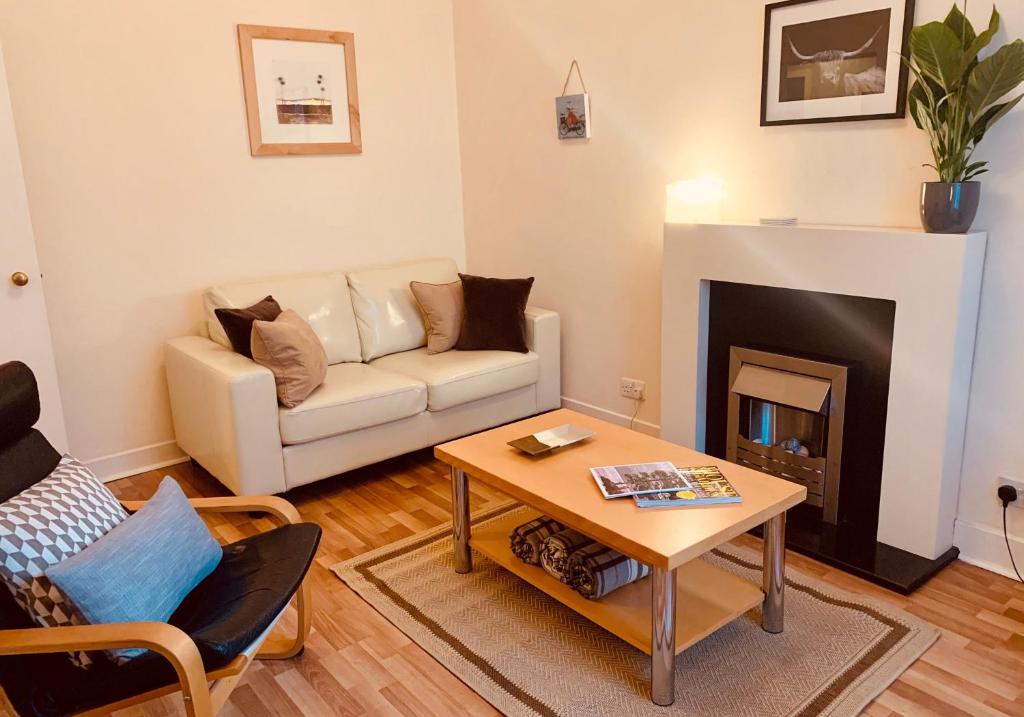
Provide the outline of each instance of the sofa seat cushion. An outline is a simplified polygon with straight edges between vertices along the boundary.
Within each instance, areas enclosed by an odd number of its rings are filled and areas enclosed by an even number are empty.
[[[538,381],[540,367],[538,354],[532,352],[524,353],[501,351],[450,351],[438,354],[429,354],[425,348],[389,355],[371,362],[371,367],[406,375],[427,385],[427,410],[441,411],[455,406],[534,384]]]
[[[345,363],[329,366],[325,381],[295,408],[281,408],[279,412],[280,433],[284,444],[298,444],[402,419],[419,413],[427,408],[427,389],[423,382],[408,375],[385,370],[360,363]]]

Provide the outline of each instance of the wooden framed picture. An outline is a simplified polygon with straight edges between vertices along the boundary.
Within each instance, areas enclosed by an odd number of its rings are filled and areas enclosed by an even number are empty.
[[[354,38],[353,33],[247,25],[238,25],[240,55],[251,155],[353,154],[362,152],[356,73]]]
[[[765,10],[761,110],[761,126],[897,118],[905,116],[908,72],[900,57],[907,55],[907,44],[914,17],[914,0],[788,0],[767,5]]]

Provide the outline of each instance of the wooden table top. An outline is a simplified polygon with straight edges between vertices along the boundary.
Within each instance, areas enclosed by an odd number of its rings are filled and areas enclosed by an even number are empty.
[[[436,446],[434,456],[471,476],[627,555],[663,569],[674,569],[803,501],[807,494],[803,486],[566,409],[562,409]],[[679,467],[716,465],[743,498],[739,504],[640,509],[630,497],[606,500],[591,476],[590,467],[668,461]],[[508,441],[567,423],[594,429],[595,437],[538,457],[529,456],[507,445]]]

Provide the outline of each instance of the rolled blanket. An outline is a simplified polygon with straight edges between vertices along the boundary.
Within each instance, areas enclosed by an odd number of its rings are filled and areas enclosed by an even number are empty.
[[[579,549],[570,556],[566,570],[569,584],[586,598],[594,600],[604,597],[616,589],[636,581],[650,574],[649,566],[598,543],[593,543]]]
[[[569,557],[578,550],[586,546],[595,544],[593,540],[574,530],[567,528],[545,539],[541,549],[541,565],[551,575],[561,581],[568,583],[568,574],[567,570]]]
[[[510,535],[510,547],[513,554],[525,563],[539,566],[542,542],[548,537],[565,529],[563,525],[548,516],[541,516],[515,528]]]

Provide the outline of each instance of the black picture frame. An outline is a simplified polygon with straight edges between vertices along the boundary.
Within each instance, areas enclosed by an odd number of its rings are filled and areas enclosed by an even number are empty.
[[[894,119],[902,119],[906,117],[909,71],[905,63],[900,62],[895,112],[888,113],[860,114],[838,116],[808,117],[794,119],[767,119],[769,64],[771,60],[770,53],[771,22],[773,13],[782,8],[799,5],[812,5],[824,0],[782,0],[765,6],[763,41],[760,122],[761,127],[775,126]],[[904,0],[904,13],[901,44],[901,55],[905,57],[908,53],[909,36],[914,24],[915,0]]]

